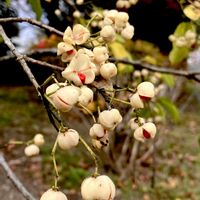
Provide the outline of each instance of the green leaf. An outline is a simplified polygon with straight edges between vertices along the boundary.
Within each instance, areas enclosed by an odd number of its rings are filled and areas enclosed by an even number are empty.
[[[10,6],[10,4],[11,0],[6,0],[6,5],[9,6]]]
[[[36,14],[36,19],[39,20],[40,20],[40,19],[42,15],[42,9],[40,0],[28,0],[29,4],[31,5],[32,9]]]
[[[167,74],[162,74],[161,78],[168,86],[172,88],[173,86],[174,88],[175,82],[174,76]]]
[[[173,102],[169,101],[171,100],[165,97],[160,97],[158,100],[158,102],[163,108],[166,112],[166,116],[172,121],[176,123],[180,121],[180,115],[179,111],[175,105],[174,106]]]
[[[189,48],[185,47],[180,47],[174,46],[172,50],[171,50],[169,55],[169,59],[172,64],[177,64],[184,60],[187,56],[189,52]]]

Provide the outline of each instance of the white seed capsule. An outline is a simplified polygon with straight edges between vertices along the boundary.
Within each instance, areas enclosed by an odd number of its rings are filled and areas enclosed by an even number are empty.
[[[54,189],[50,189],[45,192],[43,194],[40,199],[41,200],[68,200],[68,199],[65,194],[60,191],[52,190]]]
[[[143,130],[143,135],[146,139],[153,138],[155,137],[157,130],[155,124],[151,122],[147,122],[149,123],[146,123],[142,126]]]
[[[94,124],[90,129],[89,134],[92,138],[102,138],[106,133],[106,131],[101,124],[96,124],[98,123]]]
[[[34,144],[30,144],[32,145],[28,145],[24,150],[25,155],[29,157],[33,156],[38,155],[40,151],[38,146]]]
[[[108,49],[106,47],[102,46],[103,47],[96,47],[93,49],[94,57],[95,61],[98,63],[104,63],[109,57],[108,53]]]
[[[94,200],[92,199],[99,200],[113,200],[115,196],[116,191],[115,186],[111,179],[107,176],[106,175],[102,175],[95,178],[96,177],[91,177],[87,178],[82,182],[81,187],[81,194],[83,199],[86,200]]]
[[[80,95],[80,89],[78,87],[72,86],[66,86],[64,87],[59,89],[54,95],[52,101],[55,107],[56,108],[61,111],[63,112],[67,112],[67,111],[71,110],[72,106],[77,103],[79,95]]]
[[[92,90],[86,86],[82,86],[80,89],[81,94],[80,95],[78,98],[78,102],[84,106],[86,106],[91,102],[93,101],[93,97],[94,95]]]
[[[132,39],[132,38],[134,35],[134,27],[132,25],[128,25],[122,30],[121,34],[123,38],[124,37],[126,39]]]
[[[129,127],[130,125],[131,130],[134,130],[138,128],[139,126],[139,124],[144,124],[145,122],[144,118],[139,117],[138,120],[138,122],[136,118],[132,118],[129,122]]]
[[[125,28],[129,18],[129,15],[127,13],[123,12],[118,12],[118,13],[115,17],[115,25],[116,27],[120,27]]]
[[[41,134],[36,134],[34,137],[33,142],[34,140],[34,144],[38,145],[36,146],[41,146],[45,143],[44,136]]]
[[[139,127],[135,130],[134,135],[135,139],[139,140],[139,141],[143,142],[148,139],[154,138],[156,134],[156,127],[153,123],[149,122],[147,123],[146,123],[143,125]]]
[[[144,105],[138,93],[137,92],[130,97],[130,102],[133,108],[137,109],[142,108],[144,108]]]
[[[117,68],[115,64],[113,63],[105,63],[107,64],[103,64],[100,68],[100,73],[103,78],[107,80],[117,75]]]
[[[112,26],[108,25],[104,26],[100,32],[100,36],[102,37],[104,41],[109,42],[113,41],[115,39],[115,35],[116,35],[115,31]]]
[[[150,82],[145,81],[145,82],[140,83],[137,88],[137,91],[141,99],[147,100],[153,98],[155,96],[155,92],[154,85]]]
[[[63,133],[64,132],[59,132],[57,138],[59,147],[64,150],[67,150],[72,148],[73,147],[77,146],[79,141],[79,135],[77,131],[73,129],[69,129],[69,130]]]
[[[52,98],[54,93],[61,87],[59,86],[64,86],[67,84],[63,83],[54,83],[50,85],[46,88],[46,90],[45,94],[50,98]]]
[[[99,123],[107,130],[114,130],[115,127],[122,121],[122,117],[118,110],[116,109],[112,109],[110,110],[105,110],[99,114]]]

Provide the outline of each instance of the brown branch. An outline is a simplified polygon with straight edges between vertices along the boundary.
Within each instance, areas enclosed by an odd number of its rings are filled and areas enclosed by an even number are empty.
[[[10,49],[17,59],[17,60],[21,65],[23,69],[27,75],[29,79],[32,83],[37,91],[39,96],[41,96],[40,92],[39,91],[40,87],[31,71],[26,62],[23,56],[24,55],[22,55],[18,52],[13,44],[6,34],[2,26],[0,24],[0,34],[2,37],[5,43]]]
[[[146,69],[150,71],[163,73],[167,74],[171,74],[177,76],[181,76],[185,77],[189,79],[192,79],[198,82],[200,82],[200,79],[197,77],[195,76],[200,75],[200,71],[195,72],[191,72],[183,70],[176,70],[162,67],[153,65],[146,63],[143,62],[139,60],[132,60],[122,59],[110,58],[109,61],[119,63],[129,64],[134,66],[135,69]]]
[[[24,56],[24,59],[28,62],[42,66],[50,68],[55,70],[62,71],[64,70],[64,68],[60,66],[47,63],[47,62],[34,59],[27,56]]]
[[[36,198],[29,192],[28,191],[24,186],[22,183],[16,176],[10,168],[3,155],[0,152],[0,165],[3,169],[5,172],[7,176],[12,182],[18,190],[18,191],[22,193],[22,194],[26,200],[36,200]]]
[[[62,37],[63,37],[63,32],[60,31],[50,26],[44,24],[36,20],[28,18],[21,18],[15,17],[12,17],[8,18],[1,18],[0,20],[0,24],[14,22],[20,22],[18,23],[26,22],[39,27],[49,31],[49,32],[54,33]]]

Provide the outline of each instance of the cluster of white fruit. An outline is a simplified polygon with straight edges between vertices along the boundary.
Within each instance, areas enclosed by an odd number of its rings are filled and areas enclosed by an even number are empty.
[[[100,123],[96,123],[90,128],[89,135],[91,136],[93,145],[94,146],[100,149],[102,146],[106,146],[108,144],[109,140],[109,131],[113,131],[118,124],[122,121],[122,117],[120,113],[117,109],[113,109],[109,110],[106,110],[102,111],[99,115],[98,122]]]
[[[81,194],[83,199],[86,200],[113,200],[115,196],[116,191],[115,186],[111,179],[108,176],[104,175],[99,175],[101,176],[93,177],[89,177],[85,179],[82,183],[81,188]],[[40,200],[68,200],[68,199],[64,193],[55,189],[49,189],[41,196]]]
[[[33,156],[38,155],[40,151],[39,147],[43,145],[45,143],[44,136],[41,134],[36,134],[33,139],[33,143],[27,145],[24,150],[25,155],[29,157]]]
[[[124,9],[122,8],[127,9],[128,9],[133,5],[138,4],[136,3],[140,0],[117,0],[116,5],[117,8],[120,9]]]
[[[191,47],[194,43],[195,45],[197,35],[195,34],[197,33],[192,30],[187,30],[183,36],[177,37],[174,35],[173,34],[169,36],[169,40],[174,43],[177,47]]]

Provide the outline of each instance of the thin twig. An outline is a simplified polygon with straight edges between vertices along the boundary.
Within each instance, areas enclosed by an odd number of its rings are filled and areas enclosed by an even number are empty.
[[[183,70],[178,70],[166,68],[145,63],[140,60],[132,60],[122,59],[110,58],[109,61],[114,62],[128,64],[133,65],[135,69],[148,69],[150,71],[163,73],[167,74],[171,74],[177,76],[181,76],[185,77],[189,79],[192,79],[198,82],[200,82],[200,79],[195,76],[200,74],[200,71],[195,72],[191,72]]]
[[[36,200],[36,198],[29,192],[28,191],[16,176],[10,168],[3,155],[0,152],[0,165],[3,169],[5,172],[7,176],[12,182],[15,186],[22,194],[26,200]]]
[[[63,36],[63,32],[60,31],[50,26],[44,24],[36,20],[29,18],[21,18],[15,17],[11,17],[9,18],[1,18],[0,20],[0,24],[13,22],[17,22],[21,23],[22,22],[26,22],[39,27],[49,31],[50,32],[54,33],[62,37]]]

